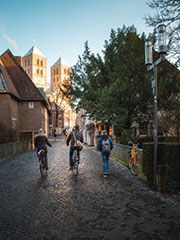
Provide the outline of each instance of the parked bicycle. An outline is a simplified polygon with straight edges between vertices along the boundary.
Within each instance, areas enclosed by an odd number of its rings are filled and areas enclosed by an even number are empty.
[[[39,158],[39,161],[40,173],[42,177],[46,175],[47,173],[47,165],[45,161],[45,150],[43,149],[41,149],[37,154]]]
[[[129,163],[129,168],[133,175],[137,175],[138,171],[138,152],[139,152],[138,148],[138,144],[135,144],[131,142],[128,142],[128,144],[131,148],[129,152],[130,156]]]
[[[73,155],[73,171],[76,177],[78,175],[78,171],[79,161],[79,157],[77,153],[77,150],[74,150]]]

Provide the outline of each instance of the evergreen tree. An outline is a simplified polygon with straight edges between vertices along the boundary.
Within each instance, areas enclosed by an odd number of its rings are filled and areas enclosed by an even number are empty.
[[[152,71],[148,74],[145,66],[144,55],[144,45],[146,38],[144,34],[139,36],[134,26],[128,27],[123,26],[123,29],[111,30],[110,39],[105,41],[103,52],[103,59],[99,55],[95,56],[90,50],[86,41],[83,55],[79,59],[77,63],[72,69],[72,85],[66,86],[67,92],[72,95],[73,102],[77,108],[81,107],[85,109],[92,119],[98,120],[114,127],[116,134],[119,135],[124,131],[126,134],[135,122],[141,125],[147,125],[153,121],[153,96],[151,87]],[[177,88],[178,78],[171,80],[173,75],[174,69],[172,72],[168,70],[173,66],[168,63],[163,63],[158,69],[158,109],[161,113],[166,109],[171,110],[172,95],[177,97],[178,92]],[[159,55],[155,52],[154,52],[155,60]],[[166,106],[168,103],[168,109]]]

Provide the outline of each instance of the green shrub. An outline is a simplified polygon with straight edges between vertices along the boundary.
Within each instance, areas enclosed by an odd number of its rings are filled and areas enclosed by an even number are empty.
[[[157,160],[157,165],[167,165],[168,167],[168,178],[166,184],[166,190],[168,191],[175,192],[180,191],[180,176],[179,172],[180,166],[180,143],[173,143],[160,142],[158,143]],[[154,152],[154,143],[152,142],[150,143],[144,143],[143,146],[143,170],[144,174],[147,178],[147,181],[149,185],[153,185],[153,172]]]

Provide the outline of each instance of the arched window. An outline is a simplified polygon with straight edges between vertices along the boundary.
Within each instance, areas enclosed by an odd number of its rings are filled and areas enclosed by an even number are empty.
[[[55,68],[54,71],[54,76],[56,73],[55,72]]]
[[[41,66],[43,66],[43,60],[41,60]]]
[[[59,82],[59,77],[57,77],[57,82]]]
[[[37,65],[39,65],[39,57],[37,60]]]
[[[58,74],[58,68],[56,68],[56,74]]]
[[[41,70],[41,75],[43,75],[43,70]]]
[[[25,58],[25,67],[27,64],[27,62]]]
[[[37,69],[37,74],[39,74],[39,69]]]
[[[30,60],[28,58],[28,67],[30,64]]]

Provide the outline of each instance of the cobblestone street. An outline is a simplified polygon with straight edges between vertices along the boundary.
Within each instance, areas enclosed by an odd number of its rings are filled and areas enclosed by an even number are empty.
[[[38,161],[35,151],[25,152],[7,161],[0,164],[0,240],[52,240],[73,240],[77,239],[92,240],[180,240],[180,205],[174,201],[168,199],[164,197],[159,193],[151,191],[141,180],[131,174],[127,168],[112,160],[110,162],[110,175],[108,179],[103,177],[102,163],[100,153],[93,148],[85,146],[81,154],[81,158],[79,168],[79,174],[76,178],[69,169],[69,159],[68,161],[69,148],[65,144],[65,140],[61,138],[56,141],[50,139],[53,148],[48,148],[49,170],[48,175],[42,179],[40,175]]]

